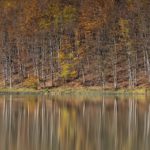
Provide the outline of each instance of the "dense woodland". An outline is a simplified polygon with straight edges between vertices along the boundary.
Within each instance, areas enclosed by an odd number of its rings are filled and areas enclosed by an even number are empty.
[[[99,86],[103,88],[107,88],[109,87],[117,89],[122,87],[133,88],[137,86],[149,86],[150,80],[150,0],[0,0],[0,82],[0,87],[28,87],[41,88],[65,85],[72,85],[77,86],[81,85],[86,86]]]

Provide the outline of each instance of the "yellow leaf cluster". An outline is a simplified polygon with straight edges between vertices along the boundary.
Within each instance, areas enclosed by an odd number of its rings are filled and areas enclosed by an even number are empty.
[[[28,88],[37,88],[38,82],[38,78],[34,76],[31,76],[26,79],[25,80],[23,83],[23,87],[24,86]]]

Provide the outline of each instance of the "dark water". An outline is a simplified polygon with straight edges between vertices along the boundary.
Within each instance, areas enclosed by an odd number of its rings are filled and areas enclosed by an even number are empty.
[[[0,96],[0,150],[150,150],[150,107],[149,102],[139,102],[132,98],[127,98],[123,100],[119,100],[119,98],[114,98],[108,99],[104,97],[98,102],[89,102],[75,103],[71,100],[66,102],[57,102],[50,98],[43,96]]]

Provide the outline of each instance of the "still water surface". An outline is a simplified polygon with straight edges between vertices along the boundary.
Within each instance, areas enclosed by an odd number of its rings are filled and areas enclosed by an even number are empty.
[[[103,97],[99,101],[93,102],[83,102],[79,104],[74,102],[72,99],[62,102],[55,101],[53,98],[44,96],[22,96],[2,95],[0,98],[0,150],[150,150],[150,108],[149,101],[143,102],[139,102],[132,98],[127,98],[123,100],[114,97],[110,98]]]

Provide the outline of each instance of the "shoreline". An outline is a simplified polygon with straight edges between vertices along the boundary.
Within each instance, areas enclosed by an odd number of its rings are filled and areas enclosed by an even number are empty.
[[[88,95],[92,94],[109,95],[129,95],[133,94],[144,95],[150,94],[150,89],[146,88],[142,88],[128,89],[116,89],[118,90],[112,89],[103,89],[99,87],[75,87],[63,86],[61,87],[56,87],[48,89],[49,88],[41,89],[41,90],[26,88],[11,88],[13,89],[7,88],[0,88],[0,94],[46,94],[54,96],[65,95],[70,95],[68,94],[75,95]]]

